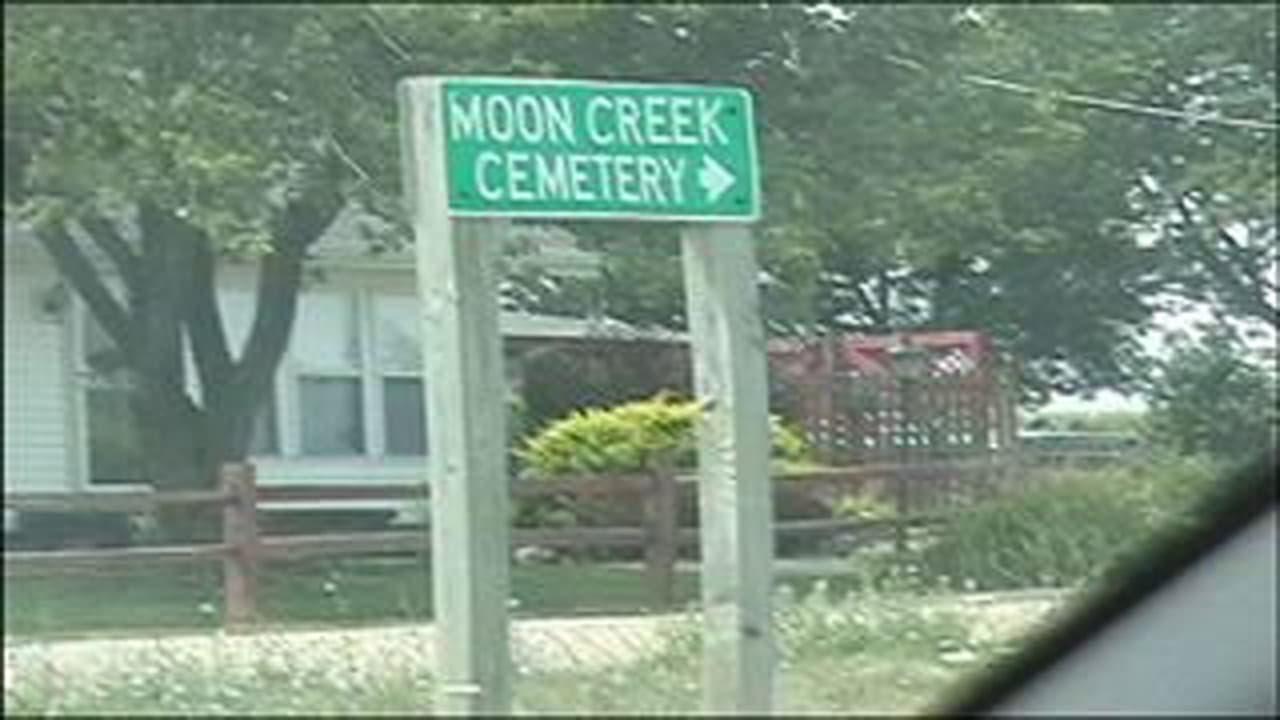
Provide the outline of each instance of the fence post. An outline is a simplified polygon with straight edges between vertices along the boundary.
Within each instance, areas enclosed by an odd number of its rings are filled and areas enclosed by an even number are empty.
[[[668,607],[674,601],[674,567],[677,556],[678,509],[677,490],[674,471],[668,466],[660,465],[650,471],[649,491],[646,498],[645,507],[646,536],[645,549],[646,568],[655,599],[659,607]]]
[[[894,475],[895,485],[895,505],[894,542],[895,550],[900,556],[907,551],[908,543],[909,485],[912,478],[905,458],[899,465]]]
[[[230,546],[223,560],[224,601],[224,626],[230,629],[250,624],[256,617],[259,535],[256,513],[256,473],[252,463],[227,463],[221,467],[221,486],[230,496],[223,510],[223,542]]]

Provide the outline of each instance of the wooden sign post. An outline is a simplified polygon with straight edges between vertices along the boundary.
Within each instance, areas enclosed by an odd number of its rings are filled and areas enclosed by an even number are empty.
[[[511,699],[507,604],[509,593],[509,486],[506,463],[505,396],[495,259],[506,231],[506,220],[456,219],[449,217],[442,159],[444,142],[438,96],[431,80],[414,79],[401,84],[400,94],[405,181],[417,246],[418,288],[425,342],[423,363],[428,427],[433,602],[437,642],[438,713],[478,715],[509,713]]]
[[[771,710],[775,661],[771,608],[773,548],[772,494],[769,468],[771,439],[768,416],[765,341],[760,320],[756,268],[750,233],[746,226],[716,225],[685,230],[682,241],[688,319],[694,347],[695,390],[704,407],[699,437],[699,491],[701,534],[701,589],[704,623],[703,696],[708,712],[762,714]]]
[[[737,88],[501,78],[408,78],[400,86],[405,184],[416,240],[424,341],[431,484],[433,575],[440,689],[436,708],[448,713],[495,714],[511,712],[510,657],[506,603],[509,592],[509,533],[504,392],[494,259],[508,226],[503,218],[581,218],[685,222],[683,254],[698,396],[705,409],[699,443],[703,607],[705,611],[704,703],[708,712],[769,712],[775,658],[770,610],[773,544],[765,351],[749,225],[759,217],[760,195],[751,95]]]

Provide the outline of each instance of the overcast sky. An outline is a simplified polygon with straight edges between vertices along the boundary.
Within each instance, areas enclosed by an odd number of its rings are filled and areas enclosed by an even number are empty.
[[[1148,352],[1158,357],[1167,357],[1171,347],[1166,338],[1169,333],[1185,333],[1193,339],[1202,335],[1198,325],[1213,322],[1213,315],[1207,306],[1187,306],[1176,313],[1168,312],[1157,313],[1155,327],[1144,336],[1141,342]],[[1091,399],[1075,396],[1056,396],[1040,411],[1045,412],[1090,412],[1143,411],[1147,407],[1141,398],[1123,395],[1112,391],[1101,391]],[[1246,341],[1250,348],[1260,350],[1276,348],[1278,339],[1274,329],[1263,323],[1250,323],[1248,329],[1256,329],[1259,335]]]

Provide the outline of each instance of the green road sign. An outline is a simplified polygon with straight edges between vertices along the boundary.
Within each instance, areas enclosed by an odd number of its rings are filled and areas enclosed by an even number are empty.
[[[760,197],[751,94],[742,89],[704,86],[624,84],[582,81],[469,78],[444,78],[441,84],[448,206],[453,216],[600,218],[699,221],[751,221],[759,217]]]

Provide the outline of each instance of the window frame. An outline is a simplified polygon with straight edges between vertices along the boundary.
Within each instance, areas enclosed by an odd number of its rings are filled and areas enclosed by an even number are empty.
[[[307,372],[294,375],[292,381],[295,391],[295,401],[297,405],[297,415],[299,421],[294,426],[296,458],[309,461],[341,461],[362,460],[370,457],[370,430],[367,420],[368,410],[367,393],[362,375],[353,373],[323,372]],[[305,416],[302,410],[302,383],[306,380],[339,380],[354,381],[361,404],[358,418],[360,425],[362,450],[354,453],[341,452],[335,453],[321,453],[307,452],[303,446],[304,433],[302,423]]]
[[[397,461],[425,459],[430,453],[429,443],[426,436],[429,426],[429,421],[425,394],[426,390],[426,381],[423,375],[402,371],[381,373],[378,380],[379,393],[382,397],[381,420],[383,425],[384,457],[389,460]],[[419,382],[419,392],[422,405],[422,440],[423,450],[422,454],[412,454],[392,453],[387,442],[386,428],[387,410],[385,399],[386,380],[410,380]]]
[[[370,383],[375,389],[377,404],[375,408],[379,458],[394,462],[415,461],[424,459],[429,456],[429,447],[424,434],[423,442],[424,454],[394,454],[390,453],[386,426],[387,408],[385,388],[387,379],[400,379],[417,380],[423,393],[423,429],[428,428],[427,406],[425,395],[426,381],[424,358],[420,358],[418,370],[383,367],[379,345],[382,341],[378,303],[390,299],[409,300],[412,304],[417,302],[416,292],[400,292],[384,288],[381,292],[369,291],[367,298],[367,319],[370,338],[369,348]],[[419,338],[421,341],[421,328],[419,328]]]
[[[374,282],[367,278],[361,278],[353,282],[336,282],[323,288],[305,289],[301,293],[331,293],[349,297],[354,304],[355,329],[359,346],[359,368],[348,369],[303,367],[291,342],[282,367],[287,378],[283,384],[288,386],[290,397],[285,398],[291,417],[280,436],[288,458],[309,461],[333,462],[352,461],[421,462],[427,455],[391,454],[387,443],[385,379],[398,378],[426,381],[424,371],[383,367],[380,356],[379,303],[384,298],[399,298],[416,302],[416,293]],[[364,451],[357,454],[315,455],[303,451],[302,443],[301,381],[306,378],[337,378],[358,380],[361,390]],[[424,423],[426,413],[424,396]]]
[[[379,428],[372,425],[370,415],[371,405],[379,399],[370,397],[368,378],[368,333],[365,320],[365,287],[334,283],[319,287],[303,287],[299,289],[298,304],[290,337],[281,366],[289,392],[287,400],[290,418],[281,439],[286,440],[284,458],[311,462],[341,462],[366,461],[377,457],[373,452]],[[302,381],[306,379],[343,379],[356,381],[361,404],[359,419],[361,425],[362,449],[355,453],[316,454],[305,451],[303,441]],[[357,347],[355,366],[347,368],[307,366],[298,356],[293,336],[301,330],[302,309],[309,295],[337,295],[350,303]]]

